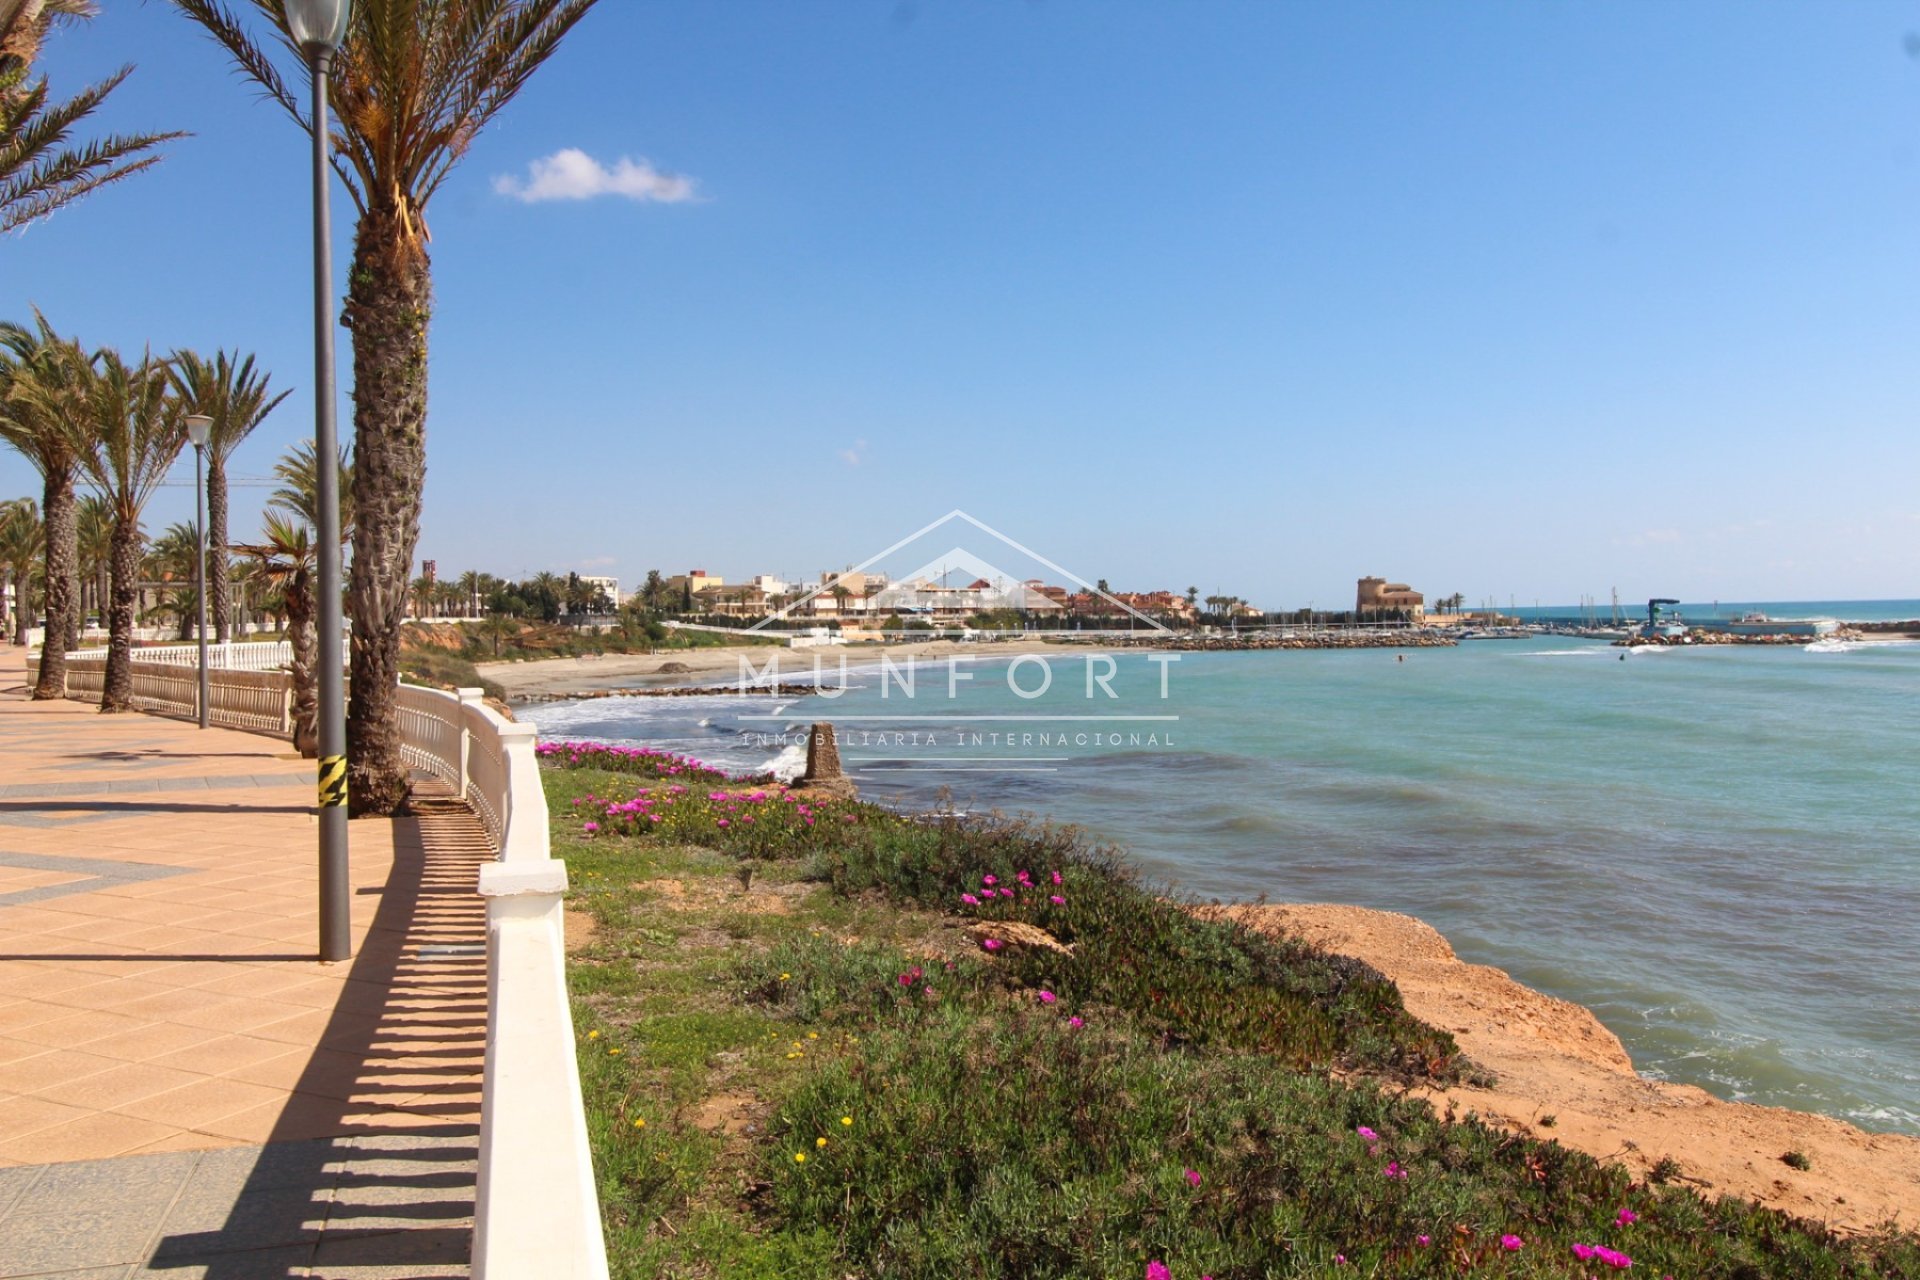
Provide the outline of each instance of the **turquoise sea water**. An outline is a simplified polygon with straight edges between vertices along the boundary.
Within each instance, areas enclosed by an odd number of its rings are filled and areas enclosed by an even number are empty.
[[[927,805],[945,790],[959,806],[1045,812],[1127,845],[1147,870],[1203,897],[1351,902],[1414,914],[1441,929],[1464,959],[1501,966],[1527,984],[1590,1007],[1623,1039],[1641,1071],[1737,1098],[1824,1112],[1873,1129],[1920,1133],[1920,644],[1874,644],[1829,650],[1748,647],[1622,652],[1590,641],[1478,641],[1436,651],[1190,653],[1162,672],[1139,653],[1118,656],[1113,696],[1087,699],[1083,659],[1052,659],[1053,687],[1030,701],[1009,690],[1005,662],[975,664],[950,701],[946,666],[920,667],[914,700],[857,668],[843,697],[801,699],[776,711],[766,700],[729,697],[560,703],[525,710],[544,734],[657,742],[736,768],[772,760],[782,748],[762,735],[814,719],[833,719],[865,796]],[[1041,673],[1029,662],[1014,674],[1030,690]]]

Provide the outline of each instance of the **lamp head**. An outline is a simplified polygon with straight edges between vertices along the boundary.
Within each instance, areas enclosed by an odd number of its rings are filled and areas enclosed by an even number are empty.
[[[185,416],[184,421],[189,441],[197,448],[204,447],[210,438],[213,421],[210,416],[195,414]]]
[[[308,58],[318,54],[333,54],[344,42],[348,28],[350,0],[282,0],[289,34],[295,44]]]

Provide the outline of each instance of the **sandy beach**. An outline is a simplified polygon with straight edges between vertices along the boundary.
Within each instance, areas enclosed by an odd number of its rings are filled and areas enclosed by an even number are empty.
[[[850,667],[876,665],[884,655],[897,663],[910,656],[923,663],[960,655],[1011,658],[1025,654],[1073,654],[1092,646],[1039,640],[1015,639],[1000,641],[963,641],[942,640],[886,645],[851,645],[792,650],[767,646],[730,646],[685,650],[668,650],[653,654],[478,663],[479,674],[505,689],[508,701],[595,693],[618,688],[732,684],[738,680],[743,658],[759,673],[777,656],[782,677],[812,676],[816,656],[823,671],[837,674],[842,657]]]
[[[1709,1194],[1731,1194],[1857,1233],[1896,1219],[1908,1230],[1920,1223],[1920,1137],[1868,1133],[1832,1118],[1779,1108],[1723,1101],[1698,1088],[1639,1077],[1619,1040],[1588,1009],[1526,988],[1500,969],[1461,962],[1441,933],[1414,917],[1348,906],[1316,905],[1229,906],[1218,910],[1257,929],[1286,933],[1372,964],[1396,983],[1411,1014],[1452,1033],[1471,1060],[1498,1078],[1496,1087],[1417,1091],[1439,1108],[1476,1113],[1491,1123],[1625,1164],[1641,1178],[1665,1157],[1677,1163],[1683,1178]],[[1792,1150],[1807,1156],[1808,1169],[1793,1169],[1780,1158]]]

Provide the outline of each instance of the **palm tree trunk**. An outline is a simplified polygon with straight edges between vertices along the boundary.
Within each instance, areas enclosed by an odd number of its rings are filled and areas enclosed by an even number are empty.
[[[41,664],[33,698],[37,700],[64,698],[66,681],[66,652],[77,644],[76,574],[77,554],[77,517],[71,469],[64,472],[50,472],[46,477],[43,493],[46,569],[44,587],[47,621]]]
[[[392,814],[402,807],[408,791],[407,770],[401,758],[397,711],[400,629],[407,605],[424,478],[427,393],[427,332],[431,306],[431,268],[424,248],[390,203],[371,207],[359,221],[344,324],[352,331],[355,417],[354,528],[349,598],[352,625],[348,731],[349,803],[354,816]]]
[[[109,608],[109,644],[101,711],[107,713],[133,710],[131,655],[135,597],[140,558],[138,520],[128,519],[116,522],[112,539],[112,584]]]
[[[228,526],[228,488],[223,459],[209,449],[206,480],[208,528],[207,571],[208,608],[217,643],[228,644],[230,625]]]
[[[314,607],[311,581],[304,571],[290,579],[284,593],[288,621],[287,628],[292,650],[291,672],[294,692],[292,741],[302,756],[311,759],[318,756],[317,717],[317,635],[313,619]]]

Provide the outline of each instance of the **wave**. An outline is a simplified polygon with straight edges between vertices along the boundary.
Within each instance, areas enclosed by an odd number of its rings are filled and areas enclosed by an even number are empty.
[[[1608,651],[1608,647],[1593,647],[1593,648],[1522,651],[1512,656],[1527,657],[1551,657],[1594,656],[1603,655]]]

